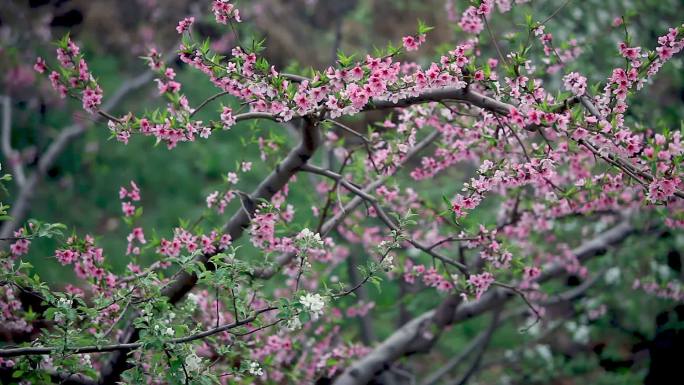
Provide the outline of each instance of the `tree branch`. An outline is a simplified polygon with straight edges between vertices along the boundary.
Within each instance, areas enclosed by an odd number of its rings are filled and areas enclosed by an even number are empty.
[[[307,117],[301,133],[301,141],[297,147],[291,150],[284,160],[263,180],[253,193],[245,198],[253,202],[264,200],[268,201],[287,184],[293,175],[297,173],[304,164],[309,160],[320,145],[321,140],[317,121]],[[197,276],[183,271],[170,283],[162,290],[162,295],[167,296],[170,303],[176,303],[188,293],[195,285],[197,281]],[[126,362],[126,353],[128,348],[114,353],[113,357],[103,367],[101,371],[100,384],[107,384],[116,382],[127,367]],[[250,215],[256,210],[256,205],[251,205],[247,211],[241,208],[237,210],[223,228],[223,233],[230,235],[232,240],[236,240],[241,237],[244,231],[250,224]],[[123,333],[122,343],[132,343],[138,339],[138,331],[130,324]],[[222,251],[218,249],[216,253],[199,255],[198,262],[205,263],[214,255]]]
[[[256,320],[260,314],[272,311],[277,309],[277,307],[269,307],[255,311],[255,314],[245,319],[211,329],[184,337],[174,338],[167,341],[168,344],[182,344],[201,339],[248,324]],[[118,344],[84,346],[66,349],[66,353],[75,354],[97,353],[136,349],[143,345],[140,343],[120,343]],[[61,349],[57,347],[25,347],[19,348],[0,349],[0,357],[4,358],[31,355],[48,355]]]
[[[473,105],[490,111],[497,114],[508,115],[513,106],[466,88],[442,87],[443,88],[432,89],[428,90],[417,96],[402,99],[396,102],[389,101],[389,100],[374,99],[362,110],[365,111],[412,106],[411,105],[434,101],[453,100],[463,101]]]
[[[429,324],[431,320],[439,315],[438,310],[431,310],[413,319],[399,329],[366,356],[353,364],[348,368],[335,380],[334,385],[357,385],[366,384],[385,369],[390,363],[403,356],[415,353],[414,347],[415,341],[422,339],[422,335],[425,331],[425,326]],[[607,248],[622,241],[635,231],[626,219],[610,229],[602,233],[571,251],[581,261],[583,261],[606,252]],[[462,304],[456,308],[450,320],[450,324],[477,316],[500,306],[516,294],[502,288],[492,288],[479,299]],[[547,266],[536,281],[542,283],[563,274],[566,268],[560,263],[555,263]]]
[[[11,220],[5,221],[0,229],[0,238],[8,238],[24,220],[37,187],[45,174],[52,166],[59,156],[71,142],[84,133],[89,126],[100,120],[98,116],[90,123],[80,122],[67,127],[61,131],[54,141],[52,141],[40,158],[36,168],[25,180],[23,184],[19,184],[19,190],[13,203],[10,212]],[[139,75],[124,82],[105,102],[102,107],[103,109],[110,110],[120,103],[129,93],[138,89],[152,80],[154,73],[149,70]],[[7,151],[3,147],[3,152]],[[0,240],[0,244],[5,241]]]
[[[360,197],[356,196],[343,207],[343,210],[338,211],[335,215],[326,221],[321,227],[321,235],[325,235],[340,224],[344,219],[348,215],[365,201]],[[268,279],[277,273],[281,268],[289,263],[296,257],[296,253],[285,253],[279,255],[276,259],[273,266],[256,270],[252,276],[260,279]],[[424,139],[413,147],[407,154],[403,162],[404,164],[412,159],[436,139],[441,135],[438,131],[434,131]],[[361,190],[368,193],[374,190],[386,182],[394,173],[377,178]]]
[[[0,142],[2,151],[16,179],[17,185],[21,187],[25,184],[25,176],[23,167],[21,163],[20,154],[12,148],[11,143],[12,118],[11,117],[11,97],[7,95],[0,96],[2,100],[2,128]]]
[[[473,339],[467,345],[460,353],[451,359],[444,365],[429,375],[420,385],[435,385],[442,377],[462,363],[465,360],[482,345],[484,344],[487,338],[487,335],[493,333],[496,327],[497,326],[492,320],[488,329],[481,332]]]

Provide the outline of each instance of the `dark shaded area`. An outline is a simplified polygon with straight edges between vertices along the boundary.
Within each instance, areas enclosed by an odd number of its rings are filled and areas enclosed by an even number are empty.
[[[567,277],[566,281],[566,285],[569,287],[575,287],[580,285],[582,281],[581,280],[577,275],[571,275]]]
[[[82,23],[84,18],[82,13],[75,9],[73,9],[61,14],[59,14],[54,16],[50,24],[53,27],[73,27]]]
[[[681,255],[678,250],[672,249],[674,250],[670,250],[667,256],[667,262],[668,266],[678,273],[682,273],[682,260]]]
[[[50,4],[50,0],[29,0],[29,7],[34,8],[36,8]]]
[[[615,359],[602,357],[603,352],[606,347],[606,343],[601,343],[595,346],[593,350],[599,358],[599,363],[602,368],[607,371],[614,372],[618,372],[622,370],[630,368],[634,365],[635,361],[631,358],[621,359]]]
[[[647,385],[660,385],[681,383],[676,375],[681,367],[684,354],[684,330],[674,325],[675,322],[680,323],[684,321],[684,304],[680,304],[672,310],[660,313],[656,318],[656,323],[657,331],[649,349],[651,360],[650,367],[644,383]]]

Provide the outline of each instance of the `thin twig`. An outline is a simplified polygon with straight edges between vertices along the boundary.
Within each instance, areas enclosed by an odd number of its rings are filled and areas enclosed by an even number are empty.
[[[182,344],[201,339],[248,324],[256,320],[261,314],[279,309],[276,307],[268,307],[256,311],[252,316],[238,321],[184,337],[174,338],[167,341],[168,344]],[[78,354],[108,352],[122,350],[132,350],[141,347],[142,343],[137,342],[135,343],[124,343],[104,345],[93,345],[70,348],[66,347],[65,353],[74,354]],[[21,348],[0,349],[0,357],[4,358],[31,355],[48,355],[59,349],[58,347],[25,347]],[[231,333],[233,334],[240,335],[240,333]]]

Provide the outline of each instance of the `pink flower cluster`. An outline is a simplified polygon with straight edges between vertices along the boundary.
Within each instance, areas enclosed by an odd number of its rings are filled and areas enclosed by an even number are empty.
[[[229,107],[223,107],[220,117],[223,124],[223,128],[227,130],[228,129],[233,126],[236,122],[236,118],[234,117],[232,113],[232,109]]]
[[[127,248],[126,255],[140,255],[140,246],[134,246],[134,242],[138,241],[137,242],[141,244],[146,244],[146,240],[144,236],[144,230],[140,227],[135,227],[132,231],[127,237],[127,241],[128,243]]]
[[[435,267],[426,268],[423,264],[414,265],[408,260],[404,270],[405,271],[403,277],[405,282],[411,284],[415,283],[416,278],[421,277],[424,284],[429,287],[433,287],[442,292],[449,292],[454,288],[454,284],[437,271]]]
[[[381,59],[368,56],[365,61],[345,68],[329,68],[309,81],[300,82],[294,94],[289,93],[291,80],[284,78],[272,67],[267,71],[256,70],[257,55],[248,53],[237,47],[232,50],[232,57],[227,64],[213,62],[209,53],[196,49],[196,43],[188,47],[181,46],[180,60],[205,73],[216,86],[248,103],[253,111],[270,113],[280,120],[287,121],[296,115],[303,115],[326,109],[332,118],[361,111],[373,98],[396,101],[402,98],[414,96],[427,89],[448,86],[463,88],[467,85],[462,75],[462,68],[470,62],[466,52],[472,48],[472,43],[462,44],[424,71],[413,65],[402,65],[388,56]],[[125,117],[110,123],[110,128],[119,140],[125,143],[133,130],[166,142],[169,149],[174,148],[178,142],[194,140],[196,134],[204,138],[210,135],[212,128],[199,121],[190,120],[192,112],[185,95],[180,94],[180,84],[172,80],[175,74],[165,67],[156,51],[152,51],[147,59],[151,67],[162,75],[158,81],[160,92],[169,96],[168,114],[176,119],[162,118],[158,121]],[[221,122],[224,128],[231,127],[238,119],[227,106],[221,114]],[[217,2],[219,8],[233,6],[226,2]],[[88,100],[96,101],[97,91]],[[423,41],[419,35],[417,42]]]
[[[632,289],[636,290],[640,289],[646,293],[654,296],[658,298],[669,299],[678,302],[684,301],[684,291],[679,283],[673,281],[669,282],[664,286],[652,281],[643,281],[638,278],[633,282]]]
[[[425,34],[421,34],[416,37],[411,35],[403,37],[402,41],[403,43],[404,48],[408,51],[417,51],[421,44],[425,42],[426,36]]]
[[[346,310],[346,317],[362,317],[368,314],[369,311],[375,307],[375,303],[371,301],[372,302],[365,302],[361,301],[353,306],[348,307]]]
[[[223,214],[226,207],[233,199],[236,195],[231,189],[222,194],[218,191],[214,191],[206,197],[206,203],[208,208],[216,207],[214,208],[219,214]]]
[[[134,215],[136,210],[135,206],[132,202],[140,201],[140,190],[135,182],[131,181],[130,184],[130,190],[127,190],[124,186],[120,187],[119,194],[119,199],[122,200],[122,211],[126,217],[130,217]],[[131,199],[129,200],[123,200],[125,199]]]
[[[41,74],[45,72],[47,68],[47,67],[46,63],[42,57],[37,57],[36,61],[33,68],[34,68],[35,71]]]
[[[280,76],[272,67],[267,73],[259,73],[255,71],[256,55],[246,53],[239,47],[232,50],[233,60],[226,66],[219,66],[202,56],[197,50],[182,49],[181,57],[183,61],[207,74],[215,85],[235,96],[248,101],[255,112],[268,112],[284,121],[290,120],[295,114],[302,115],[308,114],[323,108],[328,110],[332,118],[347,114],[353,114],[363,109],[372,98],[398,100],[402,98],[416,95],[422,90],[433,87],[452,86],[462,88],[467,84],[460,78],[461,70],[469,61],[466,55],[469,45],[463,45],[442,58],[439,64],[433,64],[427,71],[417,70],[412,73],[404,72],[400,64],[392,61],[391,57],[381,59],[368,56],[365,62],[339,69],[331,67],[325,71],[325,81],[318,74],[310,81],[303,81],[297,86],[297,90],[291,97],[286,91],[291,81],[282,78],[277,82],[273,81]],[[231,118],[228,125],[233,123]]]
[[[585,94],[586,91],[587,81],[586,77],[583,76],[576,72],[572,72],[563,77],[564,84],[565,88],[577,96],[581,96]]]
[[[488,289],[494,281],[494,278],[492,274],[488,272],[483,272],[485,273],[471,275],[468,279],[468,283],[472,286],[475,291],[476,299],[479,299]]]
[[[459,27],[466,33],[477,34],[481,33],[484,28],[484,24],[478,8],[470,5],[463,13],[458,23]]]
[[[277,213],[269,210],[265,210],[265,206],[261,205],[252,219],[252,223],[250,230],[251,240],[254,246],[269,251],[293,252],[297,250],[293,239],[289,237],[284,237],[280,238],[275,236],[276,228],[276,224],[279,219]]]
[[[174,230],[174,237],[171,241],[164,238],[160,241],[160,245],[157,249],[157,253],[169,257],[175,258],[180,256],[183,249],[190,253],[200,250],[204,253],[214,253],[218,250],[225,250],[231,243],[231,236],[228,234],[219,235],[217,231],[213,231],[208,235],[195,235],[188,231],[179,227]]]
[[[240,16],[239,11],[234,5],[230,3],[230,0],[214,0],[212,7],[212,11],[214,14],[217,22],[221,24],[226,24],[232,19],[239,23],[241,20]]]
[[[195,19],[194,17],[187,17],[178,22],[177,28],[176,26],[176,31],[180,34],[184,33],[184,32],[189,30],[189,29],[192,25],[194,23]]]
[[[32,324],[26,321],[22,307],[22,303],[19,299],[20,294],[12,285],[3,285],[0,289],[0,322],[6,330],[10,331],[25,332],[29,332],[33,330]],[[8,360],[6,361],[0,362],[0,366],[11,367],[14,361]]]
[[[10,252],[13,257],[18,257],[24,255],[28,253],[31,242],[29,239],[25,238],[26,232],[24,228],[21,228],[14,232],[14,237],[18,239],[10,245]]]
[[[682,183],[679,177],[676,177],[668,179],[662,178],[654,180],[649,184],[648,188],[648,192],[647,199],[652,202],[665,201],[674,195],[678,187],[682,188]]]
[[[70,89],[75,90],[80,90],[83,109],[90,113],[96,113],[102,101],[103,93],[99,85],[95,82],[94,78],[90,72],[87,63],[80,53],[80,48],[68,37],[57,49],[57,58],[64,75],[53,69],[49,75],[49,79],[54,89],[58,92],[61,97],[66,97]],[[40,73],[44,73],[48,68],[44,60],[39,56],[34,65],[34,69]]]
[[[293,340],[289,337],[283,337],[276,335],[271,335],[267,337],[264,337],[265,341],[262,346],[257,347],[256,346],[252,352],[252,358],[258,361],[263,361],[265,358],[270,356],[275,362],[282,363],[291,362],[295,356],[293,346]]]
[[[523,276],[519,285],[519,288],[523,290],[537,289],[539,285],[535,282],[536,278],[541,275],[541,268],[534,266],[525,266],[523,270]]]
[[[173,94],[178,93],[181,89],[181,84],[174,80],[176,75],[174,70],[167,66],[163,72],[160,71],[161,78],[154,79],[157,83],[160,96],[168,93]]]
[[[193,121],[188,118],[194,110],[189,105],[187,97],[181,93],[181,84],[175,80],[176,75],[174,70],[168,67],[161,61],[161,57],[157,51],[153,49],[149,53],[146,59],[150,68],[157,72],[159,76],[156,80],[160,95],[166,95],[170,102],[167,106],[168,115],[152,122],[149,118],[135,119],[128,115],[116,121],[109,120],[110,129],[120,142],[127,143],[134,129],[144,136],[153,136],[159,141],[166,142],[168,149],[174,149],[179,142],[194,141],[197,134],[203,138],[208,138],[212,131],[211,127],[203,125],[201,121]]]
[[[101,89],[98,85],[93,88],[91,87],[86,87],[82,92],[82,99],[83,109],[91,113],[95,113],[98,107],[101,103],[103,94]]]
[[[658,39],[659,46],[656,49],[659,59],[664,62],[668,60],[681,51],[684,47],[684,39],[677,40],[678,34],[677,28],[670,28],[667,34],[660,37]]]
[[[63,265],[67,265],[74,264],[74,270],[78,278],[83,279],[93,279],[96,283],[105,282],[108,287],[114,287],[117,278],[112,274],[107,272],[102,266],[104,262],[103,249],[95,246],[94,238],[87,234],[82,240],[75,237],[68,238],[66,243],[68,247],[64,249],[57,250],[55,254],[56,259]]]

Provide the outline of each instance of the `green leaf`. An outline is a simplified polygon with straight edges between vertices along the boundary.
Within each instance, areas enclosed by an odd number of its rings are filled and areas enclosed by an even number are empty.
[[[350,66],[353,62],[355,55],[355,54],[349,55],[351,56],[346,56],[343,51],[339,50],[338,49],[337,55],[337,59],[339,63],[342,67],[346,67]]]
[[[418,34],[421,35],[425,34],[430,31],[434,29],[434,27],[426,25],[423,21],[419,19],[418,22]]]

